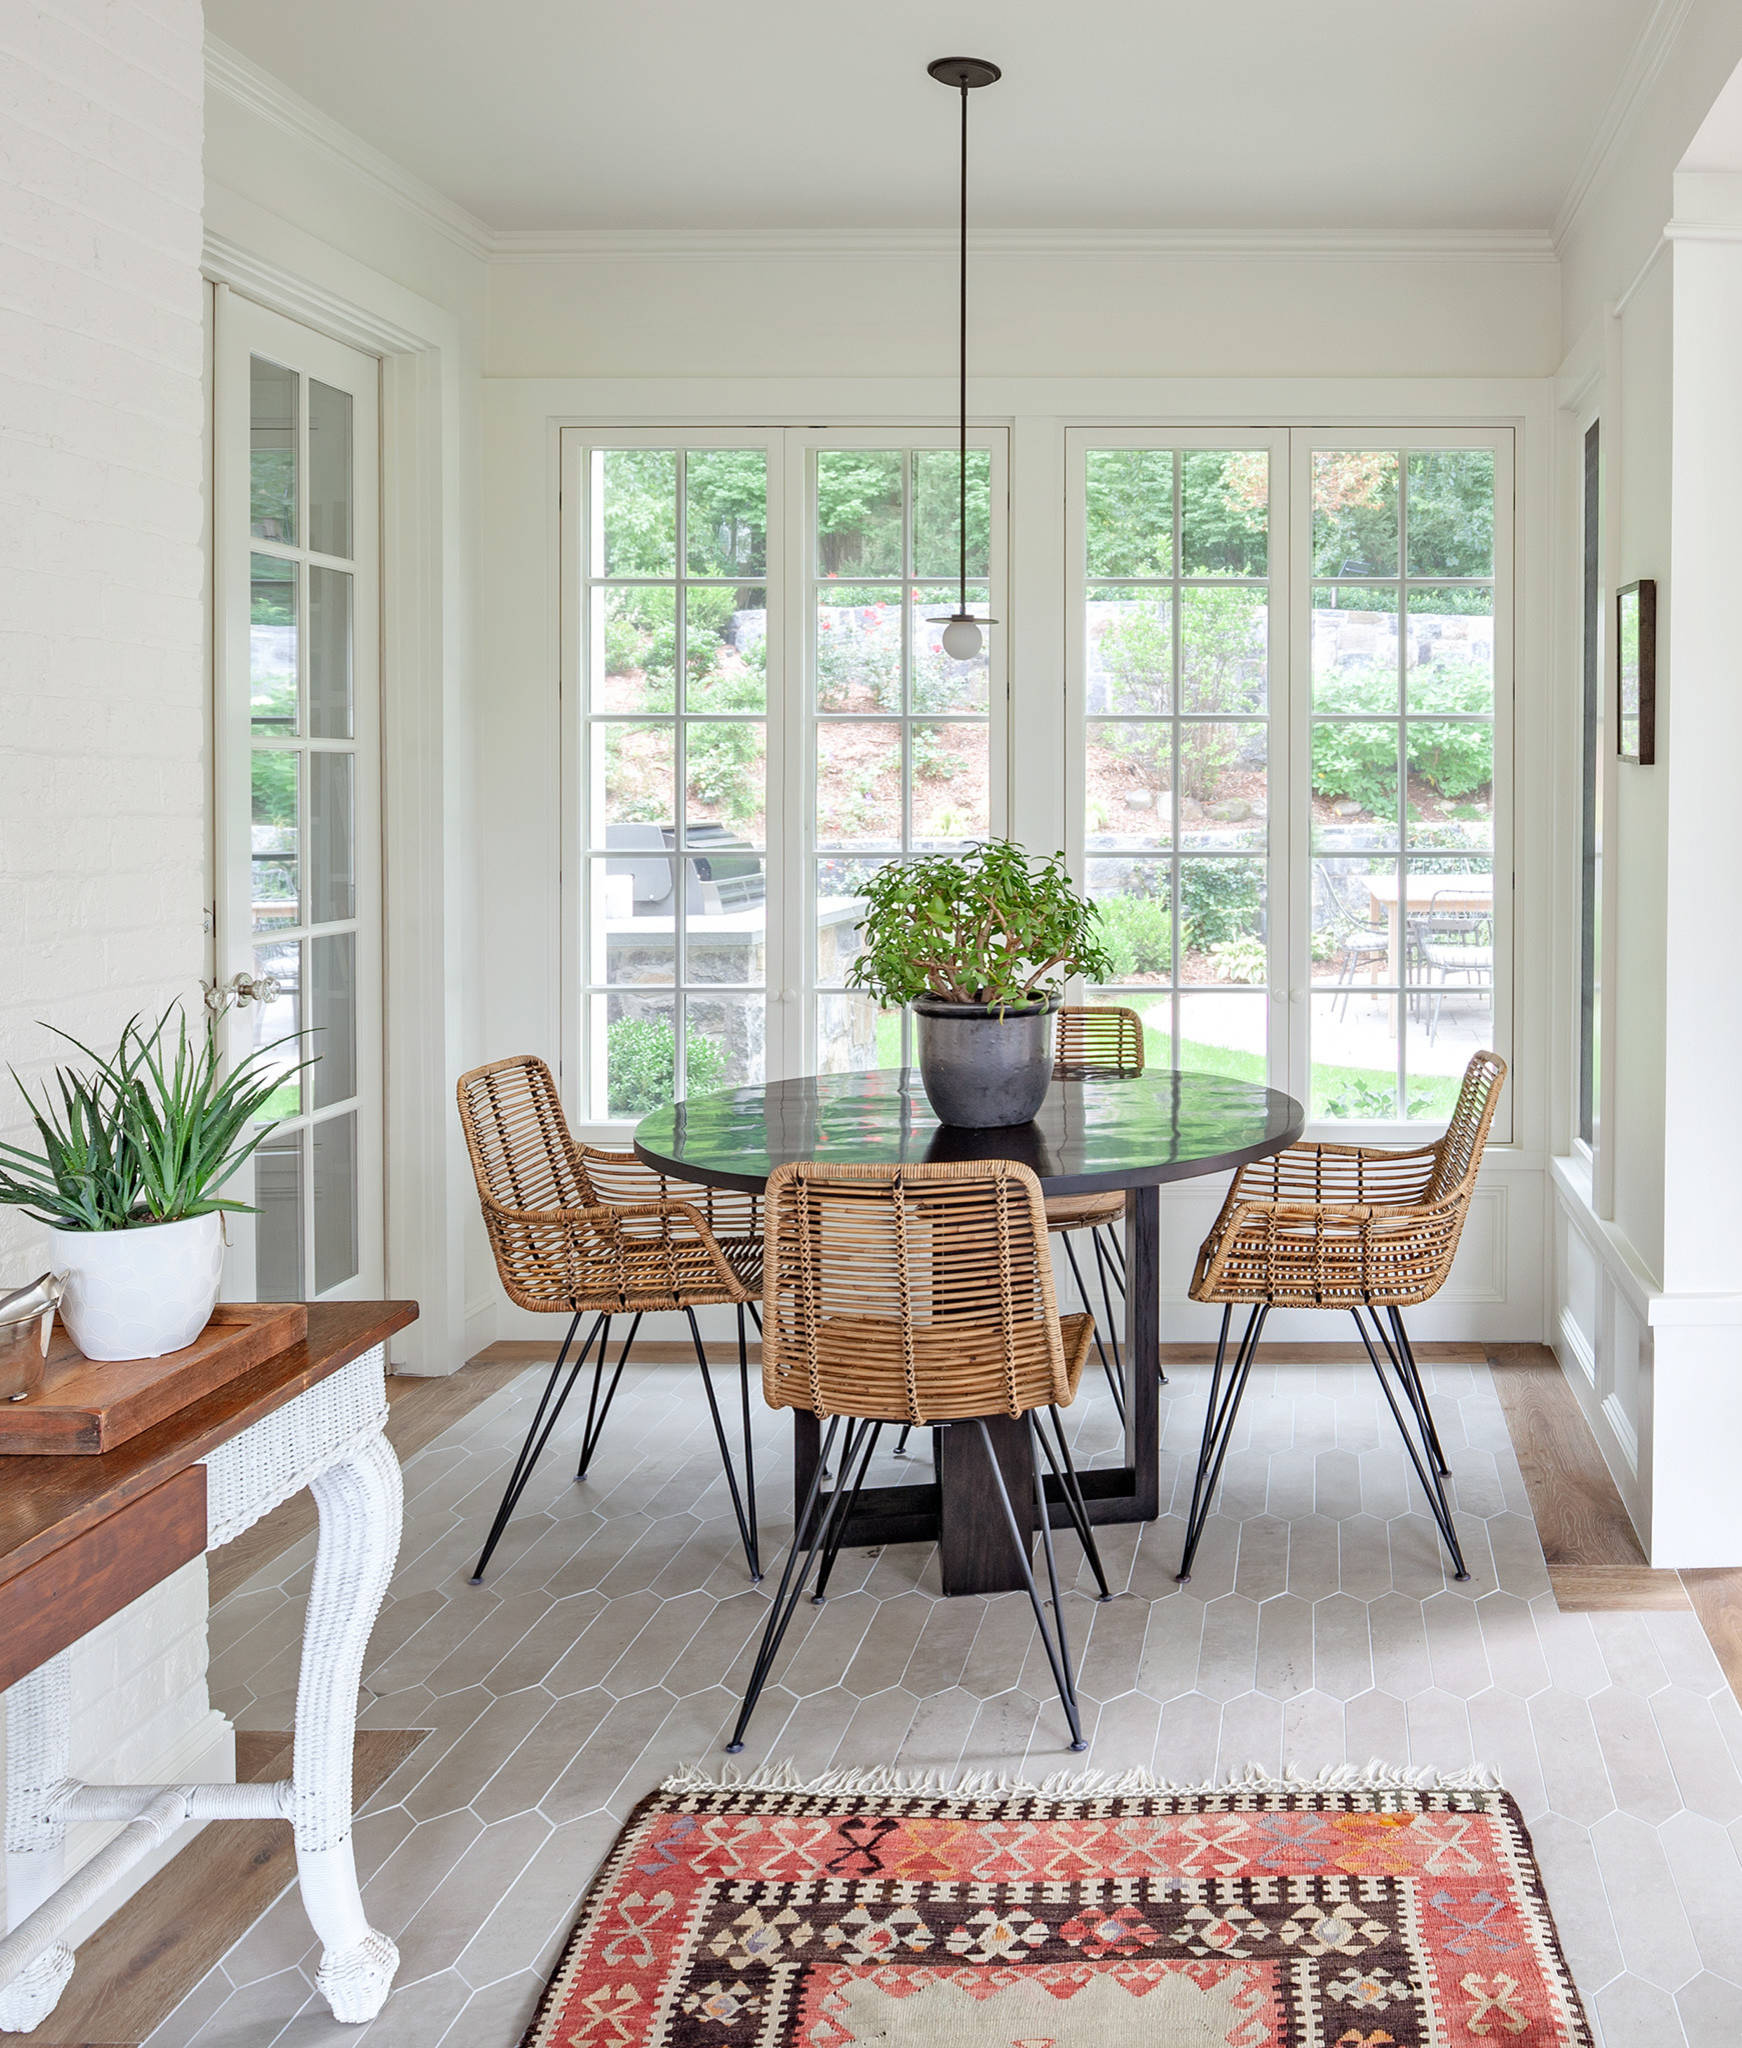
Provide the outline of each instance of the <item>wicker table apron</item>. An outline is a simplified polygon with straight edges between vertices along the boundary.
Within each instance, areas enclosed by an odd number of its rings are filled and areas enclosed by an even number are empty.
[[[1292,1144],[1304,1127],[1304,1110],[1284,1093],[1216,1076],[1161,1068],[1138,1075],[1055,1082],[1032,1124],[998,1130],[971,1130],[939,1125],[914,1069],[814,1076],[690,1098],[649,1115],[636,1127],[634,1150],[650,1166],[696,1182],[759,1192],[776,1166],[802,1158],[861,1165],[1011,1159],[1033,1168],[1047,1196],[1126,1190],[1125,1463],[1080,1474],[1091,1520],[1101,1523],[1153,1520],[1159,1513],[1157,1358],[1159,1342],[1159,1185],[1230,1170]],[[961,1431],[934,1432],[935,1482],[866,1489],[846,1531],[849,1546],[937,1541],[946,1595],[1011,1590],[1021,1585],[989,1471]],[[1020,1424],[1000,1422],[992,1428],[1013,1501],[1033,1498],[1027,1438]],[[795,1489],[802,1501],[814,1474],[821,1434],[816,1417],[795,1413]],[[1052,1499],[1053,1519],[1063,1523],[1066,1507]]]
[[[78,1593],[64,1622],[47,1621],[45,1642],[67,1644],[18,1677],[25,1653],[7,1661],[5,1849],[8,1934],[0,1941],[0,2032],[30,2032],[51,2013],[74,1967],[64,1935],[118,1878],[189,1820],[283,1818],[293,1827],[302,1900],[323,1951],[316,1981],[339,2021],[364,2022],[381,2010],[399,1961],[394,1942],[368,1925],[360,1899],[351,1844],[352,1750],[359,1679],[366,1644],[398,1555],[402,1498],[398,1464],[386,1440],[385,1337],[416,1316],[410,1303],[311,1307],[308,1339],[103,1457],[7,1459],[0,1464],[0,1596],[34,1629],[63,1582]],[[85,1785],[68,1778],[70,1640],[205,1549],[225,1544],[305,1486],[314,1492],[320,1533],[304,1625],[291,1780],[272,1783],[160,1786]],[[68,1880],[62,1873],[67,1826],[87,1821],[123,1822],[122,1830]]]

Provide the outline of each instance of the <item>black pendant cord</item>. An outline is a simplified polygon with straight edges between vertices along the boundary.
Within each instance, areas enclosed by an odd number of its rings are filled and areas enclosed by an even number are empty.
[[[969,86],[965,78],[961,87],[961,164],[959,274],[959,614],[966,617],[966,517],[967,495],[966,449],[967,341],[967,261]]]

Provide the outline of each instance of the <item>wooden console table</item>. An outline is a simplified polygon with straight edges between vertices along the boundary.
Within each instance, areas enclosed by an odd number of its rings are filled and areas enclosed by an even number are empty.
[[[418,1313],[411,1302],[311,1305],[306,1338],[103,1456],[7,1458],[0,1465],[0,1681],[6,1712],[5,1870],[8,1932],[0,1939],[0,2031],[29,2032],[50,2014],[74,1967],[65,1932],[131,1867],[190,1820],[279,1817],[293,1826],[302,1901],[323,1950],[316,1982],[339,2021],[364,2022],[381,2010],[399,1961],[394,1943],[365,1920],[352,1853],[352,1752],[358,1688],[367,1641],[398,1556],[403,1498],[398,1464],[386,1440],[385,1341]],[[316,1497],[320,1534],[304,1625],[291,1779],[275,1783],[162,1786],[85,1785],[68,1777],[70,1645],[203,1551],[221,1546],[305,1486]],[[68,1880],[62,1866],[67,1827],[83,1821],[123,1822],[120,1833]]]

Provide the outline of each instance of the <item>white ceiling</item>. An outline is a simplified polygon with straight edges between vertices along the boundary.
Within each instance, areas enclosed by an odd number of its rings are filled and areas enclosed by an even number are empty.
[[[735,6],[676,0],[206,0],[209,30],[494,228],[939,227],[953,218],[956,105],[923,70],[929,58],[963,52],[999,62],[1005,80],[974,98],[974,219],[987,227],[1546,228],[1554,221],[1622,81],[1652,0],[1200,0],[1191,8],[1149,0],[870,0],[750,0]]]

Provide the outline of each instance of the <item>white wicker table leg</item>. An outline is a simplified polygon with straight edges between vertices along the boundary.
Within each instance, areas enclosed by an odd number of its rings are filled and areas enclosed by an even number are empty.
[[[360,1897],[352,1847],[352,1758],[358,1689],[367,1642],[397,1559],[402,1519],[402,1483],[397,1461],[384,1436],[375,1432],[311,1482],[320,1518],[320,1535],[304,1627],[290,1803],[303,1904],[324,1950],[315,1982],[339,2021],[357,2023],[373,2018],[385,2000],[400,1959],[393,1940],[368,1926]]]
[[[62,1652],[17,1682],[4,1696],[7,1738],[5,1837],[7,1926],[15,1928],[62,1885],[66,1823],[63,1801],[69,1761],[70,1652]],[[36,1957],[0,1993],[0,2031],[28,2033],[48,2017],[72,1973],[75,1956],[66,1944],[58,1942]]]

